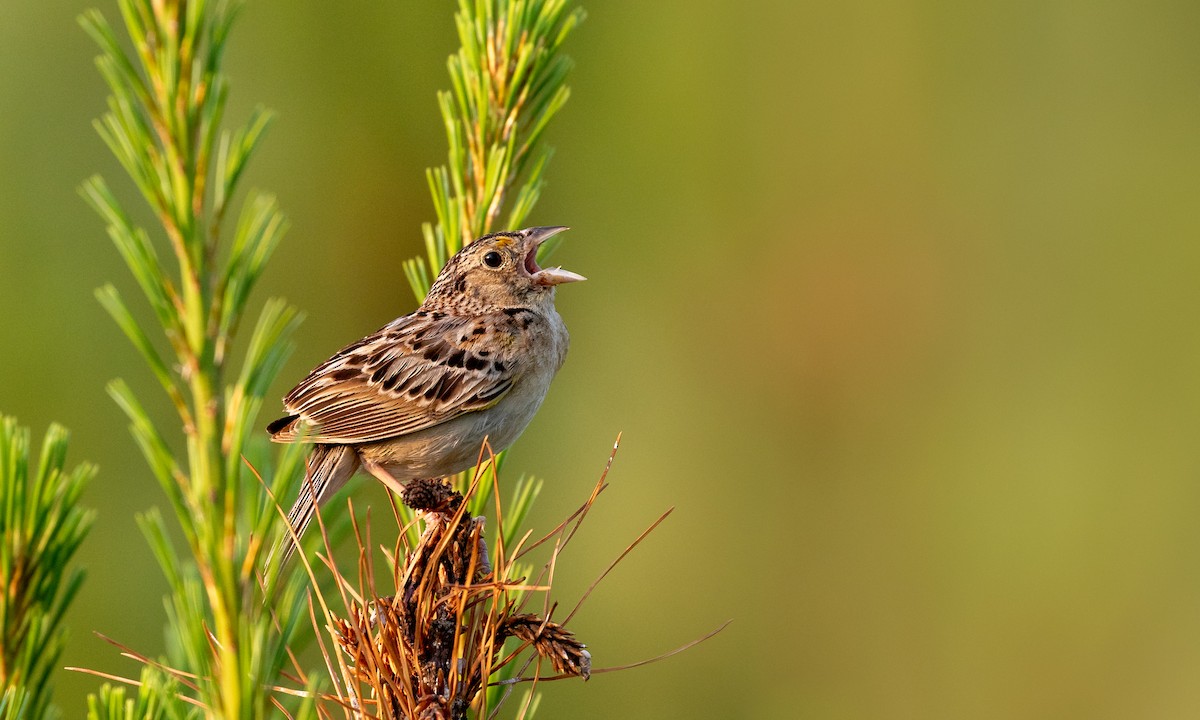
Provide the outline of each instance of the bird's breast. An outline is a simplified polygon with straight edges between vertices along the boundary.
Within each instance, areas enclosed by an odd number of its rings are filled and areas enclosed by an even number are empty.
[[[523,348],[517,359],[517,371],[512,388],[494,405],[486,409],[464,414],[433,427],[381,442],[359,446],[359,452],[366,458],[382,464],[400,481],[416,478],[444,477],[469,468],[476,463],[485,438],[494,453],[510,446],[521,434],[536,414],[546,395],[552,380],[565,359],[569,340],[565,326],[558,314],[552,310],[528,328],[529,332],[522,339]]]

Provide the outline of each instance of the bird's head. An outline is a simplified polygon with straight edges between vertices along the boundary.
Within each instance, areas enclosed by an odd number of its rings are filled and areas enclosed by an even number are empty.
[[[536,227],[514,232],[499,232],[484,236],[467,245],[447,262],[427,295],[425,305],[481,307],[505,307],[534,305],[552,300],[554,288],[560,284],[585,280],[582,276],[559,267],[541,268],[536,259],[538,249],[547,239],[568,228],[557,227]]]

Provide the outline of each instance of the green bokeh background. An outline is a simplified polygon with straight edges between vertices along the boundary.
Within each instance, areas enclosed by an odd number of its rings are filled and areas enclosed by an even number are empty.
[[[559,595],[569,607],[596,574],[667,506],[673,516],[602,584],[573,624],[601,667],[632,662],[673,648],[733,618],[732,626],[708,643],[654,666],[546,687],[543,718],[1109,718],[1195,716],[1200,706],[1200,6],[1194,2],[924,1],[828,3],[604,0],[571,40],[573,97],[549,135],[557,150],[533,223],[573,226],[556,259],[591,279],[558,295],[573,336],[572,353],[540,415],[511,454],[511,467],[548,480],[533,526],[546,530],[588,493],[619,430],[625,435],[608,490],[558,571]],[[85,498],[100,514],[80,557],[91,574],[69,618],[72,638],[63,663],[131,675],[136,668],[90,634],[96,629],[151,654],[161,649],[164,583],[132,518],[163,499],[102,385],[121,375],[170,421],[140,360],[91,296],[110,279],[131,296],[137,291],[97,219],[75,193],[84,177],[101,171],[133,206],[133,190],[90,127],[107,94],[91,62],[96,51],[74,22],[89,0],[0,0],[0,408],[39,430],[54,420],[73,428],[73,458],[96,460],[102,472]],[[261,101],[279,116],[247,182],[277,193],[293,224],[257,296],[284,295],[308,313],[277,395],[336,348],[413,308],[400,263],[419,251],[419,223],[433,216],[422,172],[445,156],[433,92],[446,85],[445,58],[455,47],[450,3],[251,0],[229,50],[233,120]],[[79,717],[93,678],[60,673],[57,694],[69,717]]]

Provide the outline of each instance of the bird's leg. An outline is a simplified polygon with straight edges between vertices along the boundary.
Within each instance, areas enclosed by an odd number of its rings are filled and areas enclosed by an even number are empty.
[[[399,496],[403,495],[404,489],[404,484],[399,481],[393,476],[379,463],[369,459],[363,458],[362,463],[364,469],[373,476],[379,480],[394,493]]]
[[[412,506],[406,492],[406,486],[389,473],[383,465],[375,461],[363,458],[362,465],[370,474],[381,481],[407,505]],[[444,518],[442,514],[431,507],[414,508],[421,516],[426,526],[418,545],[423,544],[436,531],[441,527]],[[413,481],[417,484],[435,482],[433,479],[423,481]]]

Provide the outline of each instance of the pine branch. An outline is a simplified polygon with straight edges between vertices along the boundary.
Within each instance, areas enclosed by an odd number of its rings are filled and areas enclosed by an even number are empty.
[[[229,83],[222,70],[223,55],[240,3],[233,0],[117,0],[133,53],[126,53],[114,30],[97,10],[87,12],[80,22],[103,50],[96,63],[110,90],[109,111],[95,126],[161,225],[154,233],[134,224],[104,180],[96,176],[85,183],[81,194],[100,216],[158,323],[157,333],[139,325],[116,286],[108,285],[97,292],[98,299],[145,361],[178,415],[187,452],[178,456],[171,450],[170,431],[151,419],[131,389],[118,379],[108,391],[128,418],[134,438],[167,496],[187,544],[187,555],[176,552],[160,514],[150,510],[139,522],[170,584],[170,665],[198,679],[183,692],[211,718],[261,718],[276,701],[268,688],[277,684],[287,659],[287,638],[304,610],[303,578],[280,578],[277,565],[258,573],[266,558],[267,538],[282,532],[282,524],[268,508],[267,489],[284,495],[297,486],[302,473],[293,458],[274,471],[266,465],[262,484],[242,466],[265,392],[291,350],[290,337],[301,317],[283,301],[268,301],[259,316],[235,377],[229,353],[256,284],[287,226],[273,197],[252,192],[243,203],[230,239],[224,227],[247,163],[263,139],[271,115],[259,109],[239,129],[222,128]],[[96,698],[95,713],[112,703],[111,695]]]
[[[584,11],[566,0],[459,0],[455,21],[461,46],[448,60],[451,89],[437,94],[448,143],[447,165],[426,171],[437,220],[422,226],[427,256],[410,259],[403,266],[417,302],[423,301],[435,276],[452,255],[474,239],[501,228],[519,228],[526,220],[540,196],[551,151],[542,141],[544,131],[570,96],[565,80],[572,63],[562,51],[563,42],[585,17]],[[492,545],[502,548],[516,545],[523,522],[541,488],[541,481],[521,476],[503,510],[498,493],[493,492],[505,453],[499,452],[484,466],[458,474],[452,485],[467,498],[467,512],[474,516],[491,512],[497,526]],[[519,670],[515,663],[488,663],[483,676],[490,683],[503,683]],[[410,548],[420,545],[414,514],[406,507],[400,508]],[[518,577],[529,574],[533,567],[513,561],[500,577]],[[500,686],[493,684],[485,695],[484,707],[500,703]],[[510,588],[505,595],[518,604],[524,597],[524,589]],[[539,259],[552,252],[558,241],[553,239],[539,249]],[[538,697],[531,693],[524,717],[531,717]]]
[[[69,433],[59,425],[49,426],[36,467],[32,463],[29,429],[18,426],[14,418],[0,417],[0,627],[0,718],[41,718],[51,716],[49,675],[57,666],[66,636],[60,622],[83,582],[84,574],[81,569],[68,570],[70,562],[91,526],[93,513],[79,507],[79,495],[95,474],[95,468],[87,463],[68,471],[65,466]]]
[[[562,52],[562,43],[586,16],[583,10],[564,0],[459,0],[455,21],[461,46],[448,60],[451,89],[437,94],[448,143],[448,164],[426,171],[438,222],[422,225],[427,256],[409,259],[403,266],[416,299],[422,302],[438,270],[466,243],[495,229],[495,221],[507,209],[506,228],[517,228],[523,223],[539,198],[551,150],[540,141],[545,128],[570,96],[565,80],[572,63]],[[499,528],[511,540],[540,489],[540,481],[522,478],[515,487],[512,506],[508,508],[509,525]],[[471,495],[470,513],[484,513],[490,486],[505,455],[499,452],[490,471],[481,475],[482,491]],[[467,471],[456,476],[454,486],[464,493],[476,471]],[[558,239],[552,239],[539,248],[539,258],[554,250]],[[416,543],[415,524],[410,529],[410,541]]]
[[[405,272],[418,302],[423,300],[433,279],[449,257],[472,240],[496,229],[501,217],[505,228],[520,228],[535,205],[544,184],[544,172],[552,151],[540,141],[545,128],[570,97],[566,78],[572,63],[561,51],[562,43],[584,18],[584,11],[565,0],[459,0],[456,24],[461,47],[448,61],[451,89],[437,94],[448,143],[448,164],[426,171],[437,220],[422,227],[427,255],[405,262]],[[557,243],[553,238],[540,249],[539,257],[545,257]]]

